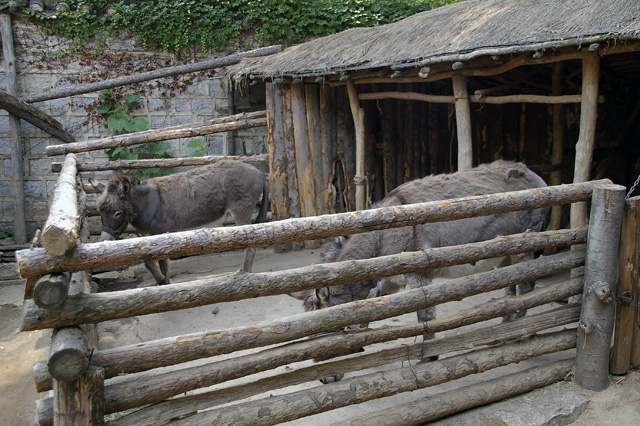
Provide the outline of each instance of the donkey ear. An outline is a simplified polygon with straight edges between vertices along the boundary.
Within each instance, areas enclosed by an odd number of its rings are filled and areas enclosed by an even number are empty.
[[[87,179],[92,186],[92,187],[101,193],[104,191],[105,187],[105,185],[101,183],[97,182],[92,178]]]
[[[132,184],[130,180],[128,179],[123,179],[121,182],[121,189],[120,187],[123,196],[126,195],[128,195],[131,189]]]

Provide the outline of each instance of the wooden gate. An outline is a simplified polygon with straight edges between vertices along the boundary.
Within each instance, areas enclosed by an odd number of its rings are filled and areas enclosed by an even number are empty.
[[[352,422],[368,424],[370,417],[399,424],[419,423],[561,380],[575,367],[578,381],[585,387],[597,389],[608,376],[608,326],[614,305],[611,289],[615,281],[619,229],[624,202],[624,189],[605,180],[460,199],[295,219],[230,228],[213,228],[122,240],[90,243],[86,241],[85,198],[75,154],[66,154],[49,217],[39,241],[42,246],[16,252],[19,271],[27,280],[21,330],[54,329],[49,361],[35,364],[37,391],[53,390],[53,396],[38,402],[38,424],[103,424],[105,414],[132,410],[106,424],[202,424],[274,424],[433,385],[549,353],[578,348],[577,355],[500,378],[495,382],[473,385],[462,393],[445,393],[426,400],[373,413]],[[190,282],[106,293],[91,293],[90,269],[134,264],[153,259],[171,258],[326,238],[381,229],[590,200],[593,204],[588,249],[578,248],[587,241],[587,228],[503,236],[490,241],[363,260],[314,265],[283,271],[264,273],[238,273]],[[570,246],[574,249],[495,270],[400,293],[228,329],[212,330],[104,350],[97,347],[94,324],[106,321],[269,295],[275,295],[471,262],[494,257]],[[506,324],[481,326],[474,331],[417,343],[405,340],[426,334],[424,324],[371,327],[356,333],[332,332],[352,324],[369,323],[573,269],[577,271],[585,264],[585,274],[517,296],[496,299],[426,324],[429,332],[441,332],[563,300],[585,291],[582,319],[579,305],[570,304]],[[285,366],[267,378],[187,395],[182,394]],[[370,345],[366,352],[315,363],[311,359],[353,351]],[[307,383],[307,387],[247,401],[256,395]],[[317,379],[349,371],[346,379],[325,386]],[[558,331],[541,331],[576,322],[581,326]],[[440,361],[417,363],[413,361],[440,354]],[[208,362],[195,366],[184,363],[205,358]],[[372,345],[388,342],[384,350]],[[360,371],[374,366],[382,371]]]

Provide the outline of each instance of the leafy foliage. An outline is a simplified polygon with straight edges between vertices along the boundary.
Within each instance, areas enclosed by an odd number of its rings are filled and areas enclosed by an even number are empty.
[[[70,11],[49,15],[24,10],[41,21],[49,33],[71,38],[76,48],[82,47],[87,39],[103,40],[107,34],[115,34],[122,30],[136,32],[143,47],[177,52],[197,43],[203,50],[214,49],[218,50],[236,41],[242,33],[252,33],[257,41],[264,44],[273,43],[296,43],[304,41],[307,37],[327,35],[350,28],[373,26],[397,21],[413,14],[460,0],[227,0],[167,0],[145,1],[68,0]]]

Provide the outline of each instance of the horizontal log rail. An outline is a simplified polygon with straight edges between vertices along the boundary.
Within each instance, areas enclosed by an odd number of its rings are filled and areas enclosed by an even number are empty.
[[[291,363],[309,359],[343,353],[374,344],[397,340],[403,338],[419,336],[424,333],[424,325],[419,323],[379,329],[345,335],[341,334],[332,334],[286,345],[284,349],[268,349],[261,353],[242,356],[230,361],[215,362],[208,365],[195,367],[199,375],[206,376],[206,371],[214,371],[204,386],[208,386],[241,377],[229,367],[233,365],[237,369],[254,373],[267,370]],[[440,332],[473,324],[557,301],[564,300],[581,293],[583,281],[581,277],[542,288],[537,288],[528,294],[512,297],[495,299],[483,304],[458,312],[455,316],[429,321],[429,331]],[[34,367],[37,392],[43,392],[51,389],[51,377],[48,372],[46,362],[37,362]],[[167,381],[180,389],[179,393],[197,388],[181,384],[189,374],[190,368],[177,373],[179,376]],[[111,378],[124,372],[124,366],[114,362],[105,371],[105,378]],[[272,355],[269,360],[264,360],[267,353]],[[130,380],[140,380],[135,377]]]
[[[278,272],[254,273],[238,273],[183,283],[106,293],[82,294],[68,297],[63,305],[54,309],[44,309],[37,306],[33,300],[25,300],[23,307],[22,331],[102,322],[109,320],[190,308],[215,303],[227,302],[262,296],[284,294],[333,285],[339,285],[399,274],[418,272],[512,254],[522,253],[582,243],[586,241],[586,228],[548,232],[518,234],[463,246],[450,246],[367,259],[314,265]]]
[[[116,365],[120,374],[138,372],[186,362],[197,359],[275,344],[354,324],[379,320],[415,311],[424,308],[525,282],[584,264],[584,250],[573,250],[566,253],[524,262],[492,271],[411,290],[398,294],[349,303],[328,308],[246,326],[229,329],[188,334],[95,352],[90,363],[110,371]]]
[[[35,248],[16,252],[17,265],[22,278],[38,276],[54,272],[72,272],[97,268],[135,264],[143,261],[182,257],[255,247],[261,247],[292,242],[332,237],[393,227],[409,226],[440,221],[449,221],[483,215],[488,215],[588,200],[592,193],[594,184],[611,182],[606,179],[601,181],[595,181],[495,194],[416,204],[379,208],[361,211],[303,218],[294,218],[275,222],[225,228],[210,228],[116,241],[109,241],[77,245],[68,255],[61,257],[50,255],[43,249]]]
[[[79,172],[90,172],[114,170],[153,168],[158,167],[163,168],[204,165],[214,163],[223,160],[230,159],[249,163],[258,162],[266,162],[269,156],[263,153],[258,155],[240,156],[228,156],[218,155],[195,157],[156,159],[126,160],[118,160],[98,163],[94,162],[77,162],[77,168]],[[52,172],[60,172],[62,168],[62,162],[52,162]]]
[[[557,326],[578,322],[580,314],[579,306],[574,306],[561,312],[547,313],[529,317],[520,321],[502,324],[481,330],[434,340],[427,343],[422,342],[369,353],[355,357],[323,364],[321,371],[318,364],[308,368],[307,371],[292,371],[291,374],[310,380],[316,380],[332,375],[376,367],[399,361],[419,362],[422,358],[493,344],[528,335]],[[182,370],[115,384],[105,387],[105,412],[118,412],[152,403],[156,403],[173,396],[192,390],[221,383],[219,380],[208,380],[207,374],[215,376],[232,375],[239,378],[267,369],[261,364],[256,363],[256,368],[239,370],[235,358],[223,363],[230,370],[219,374],[221,365],[213,369],[208,366],[205,372],[202,367],[193,367],[189,372]],[[289,344],[280,348],[280,356],[286,356]],[[270,390],[286,387],[281,384]],[[271,353],[268,358],[277,361]]]
[[[405,426],[420,425],[466,410],[516,396],[564,380],[572,371],[575,367],[575,361],[573,357],[541,366],[533,367],[523,371],[506,375],[498,378],[448,391],[385,409],[384,412],[376,411],[355,419],[350,419],[343,423],[336,424],[336,426],[367,426],[373,424],[377,426],[397,425],[401,424]]]
[[[266,126],[267,124],[265,111],[260,111],[253,113],[241,113],[234,116],[221,118],[199,123],[143,131],[113,136],[105,138],[58,145],[46,146],[46,152],[47,156],[65,155],[71,153],[76,153],[142,144],[175,139],[194,137],[235,130]]]
[[[470,102],[492,104],[523,103],[560,104],[580,103],[582,99],[582,95],[578,94],[572,95],[562,95],[552,96],[524,94],[518,95],[492,96],[485,96],[479,97],[474,95],[469,97]],[[434,103],[446,103],[453,104],[456,100],[455,96],[425,94],[416,92],[407,92],[389,91],[387,92],[363,93],[358,96],[360,100],[369,100],[392,99],[419,101]],[[604,103],[604,96],[600,96],[597,102]]]
[[[380,366],[399,361],[417,362],[423,357],[454,352],[502,342],[558,326],[575,323],[579,320],[580,305],[570,305],[551,311],[463,334],[435,339],[426,344],[420,343],[368,353],[354,358],[335,360],[307,367],[303,367],[277,376],[277,381],[272,377],[253,383],[248,387],[243,385],[213,391],[200,398],[199,409],[204,409],[236,399],[245,398],[262,392],[299,384],[342,372],[351,372]],[[287,364],[315,357],[319,353],[326,353],[322,348],[330,338],[314,339],[285,345],[258,353],[148,377],[133,377],[129,381],[105,384],[105,413],[118,412],[148,404],[157,403],[169,397],[195,389],[213,385]],[[194,411],[192,398],[188,398],[190,409],[179,413],[184,415]],[[148,421],[151,410],[136,415]],[[453,322],[450,317],[438,322]],[[48,407],[52,404],[46,400],[42,402]],[[176,415],[175,406],[171,411]],[[227,394],[221,398],[220,393]],[[331,336],[335,341],[337,336]]]
[[[126,76],[119,77],[97,82],[84,84],[73,88],[61,89],[29,96],[24,98],[23,101],[30,103],[38,102],[89,93],[135,83],[189,73],[207,70],[231,65],[239,62],[243,57],[253,57],[270,55],[282,51],[282,45],[274,45],[209,60],[200,62],[157,69],[152,71]]]
[[[574,329],[529,337],[519,341],[479,350],[437,361],[367,374],[333,383],[329,386],[321,385],[316,387],[251,401],[206,411],[175,422],[176,425],[186,424],[187,420],[191,424],[249,424],[257,426],[276,424],[354,404],[432,386],[534,357],[574,348],[576,344],[576,333]]]

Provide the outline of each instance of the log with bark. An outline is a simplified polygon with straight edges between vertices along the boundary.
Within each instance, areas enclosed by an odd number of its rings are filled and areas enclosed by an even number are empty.
[[[78,209],[78,192],[76,176],[78,171],[76,166],[77,160],[75,154],[67,154],[60,174],[57,180],[52,203],[49,212],[48,218],[44,225],[40,240],[42,247],[50,254],[56,256],[61,256],[65,254],[74,247],[78,239],[80,227],[80,219]]]
[[[183,257],[253,247],[260,247],[298,241],[339,236],[392,227],[412,226],[417,224],[460,219],[481,215],[488,215],[590,199],[594,183],[600,182],[610,183],[609,179],[585,183],[533,189],[529,190],[409,205],[389,207],[310,218],[297,218],[269,223],[255,224],[231,229],[211,228],[116,241],[109,241],[78,245],[65,257],[48,255],[45,250],[37,248],[15,252],[20,275],[25,278],[55,272],[76,271],[139,263],[143,261]]]
[[[70,153],[76,153],[120,147],[124,147],[139,144],[175,139],[188,138],[235,130],[266,126],[267,123],[266,118],[248,118],[240,117],[236,120],[227,122],[200,123],[187,126],[180,126],[136,132],[99,139],[72,143],[61,145],[53,145],[46,147],[46,152],[47,156],[64,155]]]
[[[371,373],[323,386],[238,404],[232,406],[210,410],[176,421],[176,425],[195,424],[230,424],[243,423],[255,425],[270,425],[292,420],[350,405],[431,386],[545,354],[562,351],[575,347],[576,343],[575,329],[531,337],[520,341],[435,361],[387,371]]]
[[[626,189],[623,185],[597,185],[594,189],[589,226],[589,238],[587,248],[587,259],[585,269],[585,281],[583,293],[583,307],[578,334],[578,349],[576,355],[576,383],[589,390],[600,391],[607,388],[609,380],[609,365],[610,349],[616,305],[616,287],[618,268],[618,252],[624,207]]]
[[[574,323],[579,319],[580,306],[574,305],[488,328],[430,341],[427,346],[421,343],[384,350],[346,359],[329,361],[309,367],[300,368],[246,385],[212,391],[207,394],[167,404],[172,415],[167,417],[165,408],[154,407],[135,414],[125,421],[117,421],[116,424],[132,424],[135,418],[143,418],[148,422],[150,416],[160,419],[174,417],[178,412],[182,415],[257,394],[318,379],[341,372],[349,372],[376,367],[395,362],[407,361],[412,364],[432,355],[448,353],[494,344],[565,324]],[[333,335],[284,345],[258,353],[143,378],[132,376],[130,380],[120,382],[105,386],[105,414],[121,411],[160,401],[166,398],[195,389],[212,385],[306,359],[330,354],[325,345],[351,336],[337,336]],[[454,317],[437,320],[438,325],[459,322],[460,314]]]
[[[22,326],[23,331],[99,322],[115,319],[194,307],[214,303],[220,303],[268,295],[285,294],[332,285],[340,285],[400,274],[421,272],[428,269],[435,269],[489,258],[581,243],[586,239],[585,229],[520,234],[462,246],[443,247],[355,261],[346,261],[329,264],[321,264],[278,272],[254,273],[237,273],[214,278],[150,288],[113,292],[106,294],[86,294],[69,297],[63,306],[50,310],[38,308],[32,300],[26,300],[23,307]]]
[[[223,381],[233,379],[231,370],[224,365],[228,362],[245,371],[256,372],[307,359],[349,352],[369,345],[422,335],[424,331],[424,325],[420,323],[394,327],[389,327],[345,335],[341,332],[287,345],[284,352],[266,350],[272,357],[267,360],[263,353],[242,356],[233,361],[214,362],[210,368],[215,368],[215,380]],[[538,288],[531,292],[520,296],[496,299],[462,311],[451,317],[429,321],[429,331],[439,332],[469,325],[539,306],[556,301],[564,300],[582,292],[583,277],[560,283],[543,288]],[[34,373],[37,392],[43,392],[51,389],[51,378],[43,361],[35,364]],[[105,378],[110,378],[112,374],[118,374],[123,369],[116,364],[105,371]],[[558,323],[563,322],[564,315],[573,315],[562,311],[554,311],[552,316]],[[328,372],[324,377],[335,373]],[[203,365],[201,372],[205,374]],[[174,386],[179,386],[177,380]]]
[[[347,420],[344,425],[356,426],[376,424],[377,426],[392,425],[421,425],[434,420],[466,410],[512,397],[564,380],[572,372],[575,362],[574,357],[544,365],[533,367],[521,372],[511,374],[413,401],[409,403],[396,405],[381,412],[377,411],[355,419]]]
[[[114,170],[152,168],[159,167],[163,168],[204,165],[214,163],[224,159],[228,159],[251,163],[259,163],[268,161],[268,156],[263,154],[258,155],[244,156],[227,156],[219,155],[196,157],[177,158],[155,159],[125,160],[118,160],[106,162],[81,162],[77,163],[78,172],[89,172]],[[60,172],[62,168],[62,163],[58,162],[52,162],[52,172]],[[97,192],[91,186],[90,192]]]
[[[533,280],[543,275],[551,274],[582,264],[583,258],[573,251],[571,253],[530,261],[488,272],[412,290],[399,294],[360,301],[247,326],[224,330],[196,333],[95,352],[92,358],[92,364],[105,368],[109,377],[114,373],[132,373],[207,357],[284,342],[345,326],[378,320],[416,311],[423,308],[520,283]]]
[[[61,89],[29,96],[23,99],[26,102],[31,103],[79,95],[131,84],[136,83],[183,74],[207,70],[227,66],[237,63],[244,57],[252,57],[270,55],[278,52],[282,50],[282,45],[276,45],[256,49],[223,57],[200,62],[158,69],[151,71],[128,76],[124,76],[93,83],[89,83],[72,88]]]

